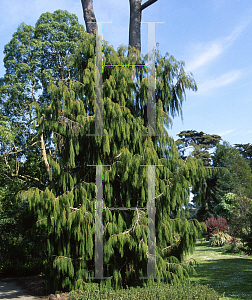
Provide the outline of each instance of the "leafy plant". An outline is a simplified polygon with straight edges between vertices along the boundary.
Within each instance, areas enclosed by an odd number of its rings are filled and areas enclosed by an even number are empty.
[[[250,206],[250,210],[248,216],[248,221],[249,223],[248,230],[247,234],[243,236],[242,240],[244,243],[246,248],[245,250],[250,256],[252,253],[252,203]]]
[[[243,254],[246,248],[241,241],[237,239],[234,237],[231,238],[231,239],[227,241],[226,245],[224,245],[223,250],[224,253],[239,253]]]
[[[222,198],[221,202],[217,205],[215,206],[213,210],[214,214],[218,215],[228,220],[229,220],[229,217],[232,213],[234,208],[238,206],[238,202],[234,193],[226,193]]]
[[[133,299],[143,300],[150,299],[165,299],[182,300],[184,299],[189,300],[194,299],[203,300],[215,300],[219,299],[218,293],[213,289],[207,286],[202,285],[193,283],[186,282],[186,283],[175,285],[169,285],[162,283],[160,284],[143,288],[138,287],[134,288],[134,287],[116,291],[112,289],[108,289],[94,290],[89,289],[84,292],[80,290],[70,292],[69,296],[69,300],[102,299]]]
[[[211,236],[210,241],[210,246],[214,246],[221,247],[228,242],[231,238],[232,237],[228,234],[223,232],[218,232],[220,233],[216,233]]]
[[[227,224],[227,220],[219,216],[218,217],[216,220],[212,214],[211,218],[206,221],[207,230],[207,234],[206,236],[207,240],[214,234],[218,233],[219,232],[227,233],[229,230],[229,228]]]

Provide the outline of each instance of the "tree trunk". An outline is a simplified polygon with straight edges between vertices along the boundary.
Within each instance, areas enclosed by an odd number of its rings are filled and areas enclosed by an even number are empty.
[[[140,55],[141,51],[141,14],[142,10],[146,8],[157,1],[159,0],[149,0],[145,2],[145,3],[141,5],[142,0],[129,0],[130,4],[130,13],[129,36],[129,46],[131,47],[135,47],[135,48],[139,53]],[[82,4],[83,11],[85,24],[86,24],[86,31],[92,35],[94,35],[94,34],[96,30],[96,20],[93,8],[93,1],[91,0],[81,0]]]
[[[130,4],[130,15],[129,34],[129,46],[131,47],[135,47],[136,50],[139,51],[139,55],[141,52],[141,5],[141,0],[129,0]]]
[[[82,4],[84,19],[86,26],[86,30],[89,34],[94,35],[96,30],[96,19],[93,8],[93,0],[81,0]]]

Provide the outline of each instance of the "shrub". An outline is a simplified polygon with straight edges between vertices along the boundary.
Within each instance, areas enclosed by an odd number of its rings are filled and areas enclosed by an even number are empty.
[[[231,238],[231,239],[227,241],[226,245],[224,245],[223,250],[224,253],[239,253],[243,254],[246,249],[241,241],[237,239],[234,237]]]
[[[214,246],[221,247],[227,243],[231,238],[232,237],[228,234],[223,232],[218,232],[220,233],[215,233],[211,236],[210,241],[210,246]]]
[[[214,234],[218,233],[219,232],[227,233],[229,230],[229,228],[227,224],[227,220],[219,216],[218,217],[216,220],[213,215],[206,221],[207,230],[207,234],[206,236],[207,240]]]
[[[168,299],[179,300],[190,300],[194,299],[203,300],[216,300],[220,298],[217,292],[211,288],[207,286],[197,284],[195,283],[186,282],[175,285],[167,284],[164,283],[156,284],[154,286],[150,286],[143,288],[138,287],[122,290],[103,289],[99,291],[97,290],[89,290],[89,289],[84,292],[80,290],[70,292],[68,300],[83,300],[88,299],[92,300],[97,299],[109,299],[120,300],[118,299],[144,300],[149,299],[147,300],[157,299],[164,300]]]
[[[247,234],[242,237],[242,241],[243,241],[246,247],[246,250],[247,254],[252,255],[252,205],[251,203],[250,209],[250,213],[248,215],[248,220],[249,226],[247,228]]]

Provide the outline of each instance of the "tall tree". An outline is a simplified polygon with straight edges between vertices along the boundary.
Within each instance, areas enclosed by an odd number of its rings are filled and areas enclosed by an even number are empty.
[[[157,73],[157,133],[162,136],[140,136],[147,133],[147,117],[137,104],[143,108],[147,102],[148,84],[142,77],[147,71],[145,67],[139,74],[138,82],[132,82],[132,69],[111,67],[104,70],[103,77],[104,128],[103,133],[112,136],[86,136],[95,132],[95,37],[86,33],[78,23],[75,16],[61,11],[42,14],[37,23],[33,34],[33,29],[24,25],[19,30],[19,37],[30,36],[24,33],[30,30],[32,38],[30,43],[20,40],[13,45],[20,45],[14,52],[10,46],[6,48],[7,56],[18,55],[25,46],[39,56],[34,65],[28,64],[31,60],[22,61],[21,67],[27,67],[23,77],[23,93],[17,95],[15,100],[26,99],[29,103],[30,95],[27,91],[31,91],[35,81],[28,80],[28,75],[34,73],[41,85],[31,102],[35,106],[31,136],[31,140],[39,141],[42,133],[45,145],[43,153],[38,144],[34,145],[48,165],[44,164],[43,186],[29,186],[18,194],[19,199],[26,200],[38,217],[36,225],[43,234],[45,251],[48,259],[46,274],[46,282],[49,290],[71,290],[88,281],[87,277],[94,276],[94,256],[96,204],[95,168],[87,165],[111,165],[103,167],[104,205],[103,213],[104,277],[112,276],[112,279],[101,283],[118,287],[135,284],[151,284],[138,278],[147,274],[147,254],[148,216],[146,211],[141,208],[146,206],[148,200],[148,169],[139,165],[163,165],[156,167],[156,196],[157,260],[157,276],[163,275],[166,282],[182,280],[190,269],[182,260],[185,253],[193,249],[197,236],[197,230],[202,227],[196,220],[186,220],[189,198],[189,189],[200,177],[212,173],[211,169],[204,167],[201,161],[191,157],[186,162],[181,159],[174,142],[168,135],[164,126],[176,112],[180,112],[185,89],[197,89],[194,79],[185,75],[183,64],[178,63],[174,58],[158,56]],[[124,55],[124,48],[120,48],[117,52],[105,42],[104,47],[104,63],[126,65],[131,64],[130,58]],[[5,89],[12,93],[19,89],[19,83],[15,81],[16,75],[13,67],[13,77],[5,76]],[[139,207],[134,211],[105,210],[105,207]],[[181,92],[174,82],[180,82]],[[138,58],[140,63],[145,63],[145,59]],[[17,105],[13,103],[9,108],[13,108]],[[68,32],[72,37],[67,40]],[[74,39],[79,36],[78,44]]]
[[[216,135],[210,135],[203,132],[198,132],[194,130],[188,130],[186,131],[182,131],[177,135],[181,138],[176,141],[178,145],[178,148],[180,152],[183,159],[186,159],[185,152],[189,147],[192,147],[193,149],[192,155],[197,158],[202,159],[204,166],[210,166],[211,164],[211,154],[207,151],[215,147],[220,142],[221,138],[220,136]]]
[[[2,216],[3,226],[10,229],[18,236],[22,230],[22,238],[24,239],[31,234],[32,223],[28,222],[26,226],[22,225],[27,214],[27,209],[22,198],[16,199],[17,193],[35,186],[42,191],[49,183],[49,164],[47,158],[47,151],[53,153],[52,137],[47,137],[44,131],[38,130],[36,106],[40,107],[47,106],[51,100],[51,96],[47,90],[49,81],[57,82],[73,71],[66,68],[66,56],[73,54],[79,39],[81,39],[80,28],[85,29],[78,22],[76,16],[58,10],[54,14],[43,14],[34,27],[22,23],[14,34],[11,40],[5,47],[5,54],[4,63],[6,71],[0,83],[0,103],[1,107],[0,124],[0,187],[0,200],[2,204]],[[6,237],[9,241],[12,235],[6,231]],[[30,212],[30,221],[34,219],[34,212]],[[13,249],[12,239],[9,243]]]

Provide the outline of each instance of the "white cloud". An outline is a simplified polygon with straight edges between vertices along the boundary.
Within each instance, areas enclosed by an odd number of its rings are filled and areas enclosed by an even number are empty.
[[[242,72],[239,70],[236,70],[229,72],[222,75],[214,79],[208,80],[200,84],[198,84],[198,90],[197,94],[200,95],[208,93],[217,89],[218,88],[228,85],[236,81],[241,78]]]
[[[202,43],[198,43],[198,44],[194,46],[194,56],[190,62],[186,65],[186,69],[192,71],[212,62],[212,61],[223,53],[226,49],[232,45],[234,41],[238,38],[249,24],[251,22],[252,18],[250,17],[249,19],[245,21],[240,25],[236,27],[230,35],[222,38],[220,38],[212,42],[204,44]]]
[[[217,135],[221,136],[221,137],[229,134],[237,130],[235,129],[233,130],[227,130],[220,133],[217,133]]]

